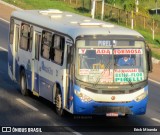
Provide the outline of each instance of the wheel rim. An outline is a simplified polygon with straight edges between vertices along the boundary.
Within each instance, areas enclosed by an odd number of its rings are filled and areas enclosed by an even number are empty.
[[[59,93],[56,98],[56,107],[58,111],[61,111],[62,107],[62,103],[61,96]]]
[[[21,81],[21,89],[24,90],[25,88],[24,76],[22,76]]]

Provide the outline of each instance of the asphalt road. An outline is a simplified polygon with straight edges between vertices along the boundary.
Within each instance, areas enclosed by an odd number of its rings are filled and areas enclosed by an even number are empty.
[[[0,126],[54,126],[52,127],[47,127],[55,131],[54,134],[101,134],[105,134],[104,132],[109,130],[109,126],[122,126],[122,129],[125,128],[127,129],[139,126],[154,126],[152,127],[160,126],[160,84],[149,82],[149,100],[146,114],[141,116],[130,116],[126,118],[109,118],[105,117],[85,116],[87,117],[81,116],[75,116],[67,114],[67,117],[61,118],[56,115],[54,106],[52,104],[41,98],[38,98],[31,95],[27,97],[22,96],[19,91],[19,88],[17,84],[10,80],[8,73],[7,61],[8,61],[7,55],[8,36],[9,28],[9,24],[5,22],[0,20]],[[152,134],[149,132],[144,132],[141,134]],[[132,132],[129,134],[134,134],[136,132]],[[129,133],[124,133],[119,133],[120,134],[127,134]],[[59,133],[60,130],[63,133]],[[117,134],[112,132],[111,134]],[[44,134],[50,134],[49,132]],[[151,133],[156,134],[160,133]],[[113,127],[113,131],[115,130]],[[72,127],[77,126],[79,127]]]

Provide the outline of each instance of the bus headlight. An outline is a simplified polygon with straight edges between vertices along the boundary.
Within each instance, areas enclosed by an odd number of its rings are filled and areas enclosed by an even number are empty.
[[[75,90],[74,89],[75,94],[80,98],[82,102],[90,102],[92,99],[79,91]]]
[[[135,98],[135,101],[138,102],[142,100],[148,95],[148,91],[145,91],[145,92]]]

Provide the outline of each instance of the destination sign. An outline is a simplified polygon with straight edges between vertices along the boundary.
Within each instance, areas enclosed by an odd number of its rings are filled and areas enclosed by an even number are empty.
[[[142,54],[142,49],[115,49],[114,52],[114,54],[120,55],[121,54]]]
[[[142,49],[114,49],[112,52],[112,49],[88,49],[82,48],[84,49],[79,49],[78,53],[79,51],[79,54],[85,54],[87,50],[88,51],[94,51],[92,50],[96,51],[96,54],[112,54],[113,51],[114,55],[123,55],[130,54],[128,55],[133,54],[143,54],[143,53]]]
[[[107,40],[103,39],[101,40],[85,40],[85,46],[99,46],[104,47],[119,46],[135,46],[141,44],[139,42],[143,43],[144,45],[144,42],[142,41],[136,42],[138,41],[130,40],[113,40],[109,39]]]

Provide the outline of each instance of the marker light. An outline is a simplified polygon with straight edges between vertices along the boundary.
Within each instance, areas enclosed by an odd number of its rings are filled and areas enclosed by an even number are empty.
[[[145,92],[135,98],[135,101],[138,102],[142,100],[148,95],[148,91],[145,91]]]

